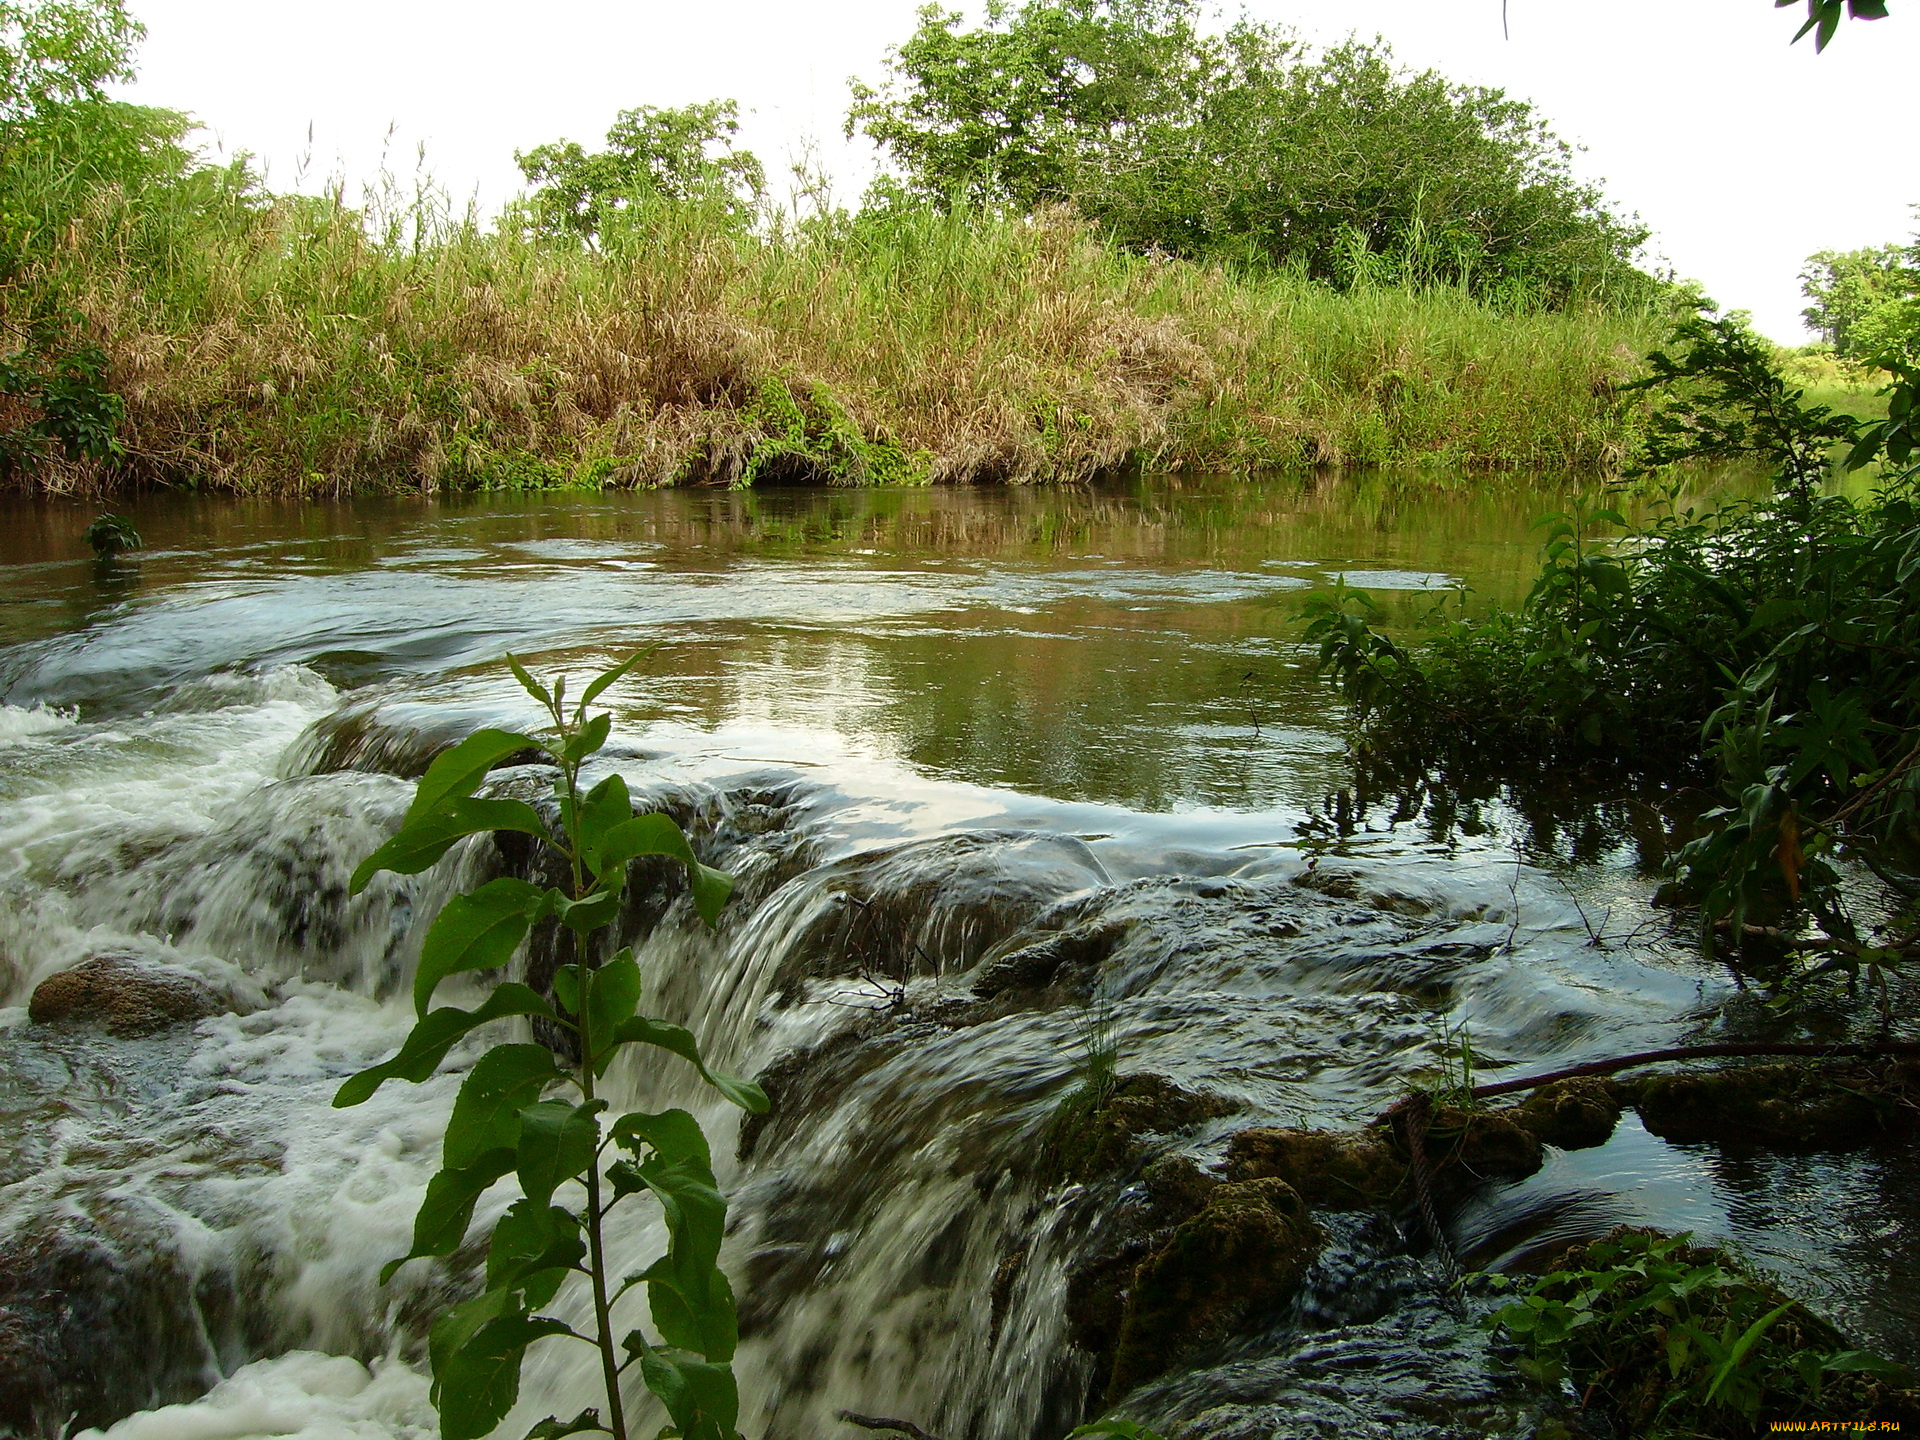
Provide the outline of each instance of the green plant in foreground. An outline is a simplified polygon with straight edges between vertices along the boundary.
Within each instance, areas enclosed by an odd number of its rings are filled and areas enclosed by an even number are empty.
[[[595,1088],[628,1046],[656,1046],[682,1058],[729,1101],[757,1114],[769,1107],[760,1088],[706,1066],[688,1029],[638,1013],[642,977],[630,949],[600,956],[596,943],[620,912],[630,861],[661,855],[684,863],[697,912],[711,926],[732,890],[729,877],[700,863],[675,821],[662,814],[635,815],[625,782],[617,773],[581,792],[582,765],[608,740],[611,718],[589,706],[636,663],[638,656],[593,678],[569,712],[563,676],[545,688],[509,656],[514,675],[553,719],[545,738],[484,728],[436,758],[422,779],[399,831],[357,868],[350,886],[358,894],[379,871],[418,874],[467,836],[513,831],[531,836],[563,863],[569,882],[554,888],[502,877],[448,901],[424,937],[413,989],[418,1022],[397,1055],[348,1079],[334,1098],[336,1107],[364,1103],[387,1079],[427,1080],[460,1038],[489,1021],[522,1016],[546,1020],[566,1037],[571,1058],[540,1044],[502,1043],[480,1056],[460,1088],[445,1134],[442,1169],[428,1184],[408,1255],[386,1266],[383,1283],[409,1258],[450,1255],[461,1245],[481,1193],[512,1173],[522,1194],[496,1223],[488,1250],[485,1292],[449,1308],[431,1327],[430,1354],[443,1440],[476,1440],[494,1430],[517,1399],[523,1353],[535,1340],[565,1336],[599,1351],[605,1408],[537,1425],[528,1440],[599,1431],[627,1440],[620,1377],[635,1366],[684,1440],[735,1440],[739,1397],[730,1364],[738,1335],[734,1299],[717,1261],[727,1213],[701,1126],[683,1109],[612,1116]],[[571,933],[574,960],[555,972],[551,1001],[523,983],[496,982],[476,1008],[430,1007],[439,984],[455,974],[504,968],[534,924],[550,917]],[[659,1201],[669,1234],[668,1252],[646,1269],[613,1282],[604,1250],[606,1217],[617,1205],[644,1192]],[[532,749],[555,766],[552,819],[521,799],[475,797],[490,769]],[[541,1311],[577,1275],[590,1288],[593,1325],[588,1335]],[[635,1327],[620,1336],[615,1313],[632,1292],[645,1288],[656,1339]]]
[[[1821,1415],[1865,1416],[1877,1400],[1867,1380],[1901,1376],[1901,1370],[1875,1355],[1847,1347],[1836,1331],[1801,1306],[1743,1272],[1721,1251],[1690,1246],[1690,1236],[1624,1228],[1570,1251],[1560,1266],[1481,1322],[1521,1346],[1520,1368],[1549,1386],[1569,1379],[1586,1400],[1616,1412],[1635,1436],[1749,1436],[1757,1417],[1794,1418],[1817,1406]],[[1486,1278],[1502,1288],[1516,1282],[1498,1276]]]

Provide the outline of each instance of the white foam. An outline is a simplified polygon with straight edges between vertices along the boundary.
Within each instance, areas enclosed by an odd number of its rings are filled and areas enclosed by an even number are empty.
[[[78,725],[78,710],[59,710],[40,705],[26,708],[0,704],[0,745],[9,745],[52,732],[73,729]]]
[[[371,1369],[352,1358],[302,1350],[246,1365],[196,1401],[134,1413],[104,1430],[84,1430],[73,1440],[249,1440],[253,1437],[299,1436],[303,1440],[413,1440],[437,1434],[437,1423],[428,1399],[428,1379],[396,1360],[376,1360]]]

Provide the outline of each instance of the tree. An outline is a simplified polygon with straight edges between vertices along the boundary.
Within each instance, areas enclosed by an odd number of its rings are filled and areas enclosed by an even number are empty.
[[[1844,252],[1822,251],[1810,257],[1800,275],[1803,292],[1812,303],[1802,313],[1808,324],[1820,333],[1840,357],[1866,363],[1885,353],[1920,359],[1920,241],[1910,249],[1891,245]]]
[[[1570,153],[1528,105],[1497,92],[1399,68],[1385,44],[1347,43],[1313,56],[1289,33],[1242,19],[1222,35],[1203,35],[1184,0],[1031,0],[1018,10],[996,3],[973,30],[956,13],[927,8],[913,37],[892,52],[883,86],[856,85],[847,128],[862,131],[888,154],[908,191],[939,202],[959,196],[1027,211],[1048,203],[1071,203],[1126,244],[1192,256],[1254,257],[1341,284],[1366,274],[1467,284],[1482,293],[1561,303],[1578,295],[1644,293],[1649,281],[1631,263],[1646,231],[1614,215],[1597,192],[1571,179]]]
[[[764,187],[764,170],[756,157],[732,143],[738,131],[738,106],[734,100],[717,100],[680,107],[642,106],[621,112],[606,136],[607,149],[591,153],[571,140],[544,144],[514,157],[534,190],[528,203],[535,228],[550,234],[575,236],[591,245],[599,243],[613,218],[622,211],[651,199],[715,205],[743,222]]]
[[[63,108],[104,101],[107,83],[132,79],[132,55],[145,29],[127,13],[123,0],[0,0],[0,127],[12,128]]]

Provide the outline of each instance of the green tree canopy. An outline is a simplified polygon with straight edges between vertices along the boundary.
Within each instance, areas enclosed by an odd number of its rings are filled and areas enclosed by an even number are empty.
[[[1632,262],[1647,232],[1612,211],[1598,192],[1572,178],[1572,152],[1524,101],[1398,66],[1385,43],[1348,42],[1315,55],[1282,30],[1243,20],[1221,35],[1203,34],[1185,0],[1031,0],[1018,10],[999,3],[971,30],[960,14],[925,8],[915,35],[892,52],[882,86],[856,85],[848,123],[881,146],[910,192],[940,201],[960,196],[1028,211],[1047,203],[1071,203],[1128,244],[1191,256],[1225,256],[1296,265],[1319,279],[1348,284],[1369,276],[1465,283],[1480,293],[1557,304],[1582,296],[1643,296],[1651,282]]]
[[[1866,362],[1890,353],[1911,360],[1920,358],[1920,237],[1911,248],[1889,245],[1845,252],[1823,251],[1810,257],[1800,275],[1803,291],[1812,303],[1801,314],[1843,358]]]
[[[617,212],[650,199],[715,204],[744,219],[765,185],[763,167],[754,155],[733,145],[738,129],[738,106],[734,100],[716,100],[679,107],[642,106],[621,112],[607,134],[605,151],[589,152],[571,140],[544,144],[514,157],[533,190],[528,204],[535,227],[550,234],[571,236],[596,244]]]

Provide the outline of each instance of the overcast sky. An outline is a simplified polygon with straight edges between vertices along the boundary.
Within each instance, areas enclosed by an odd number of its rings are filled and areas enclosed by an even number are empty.
[[[743,136],[779,185],[788,162],[811,144],[851,203],[872,171],[869,147],[840,138],[849,75],[878,79],[885,49],[911,32],[917,0],[837,0],[809,5],[762,0],[556,0],[508,5],[489,0],[332,0],[325,5],[233,0],[131,0],[150,32],[130,99],[187,111],[205,124],[210,145],[255,154],[275,187],[314,189],[340,173],[355,191],[385,164],[409,177],[424,143],[429,171],[453,193],[491,210],[519,187],[512,152],[558,137],[597,142],[619,108],[735,97],[746,111]],[[1503,37],[1499,0],[1247,0],[1247,12],[1323,40],[1383,34],[1404,61],[1533,99],[1562,136],[1586,147],[1583,169],[1654,228],[1657,252],[1727,306],[1751,309],[1762,329],[1784,342],[1802,339],[1797,273],[1807,253],[1907,239],[1920,185],[1914,89],[1920,77],[1920,6],[1897,6],[1888,21],[1849,24],[1825,54],[1787,43],[1805,7],[1777,11],[1764,0],[1509,0],[1511,38]]]

